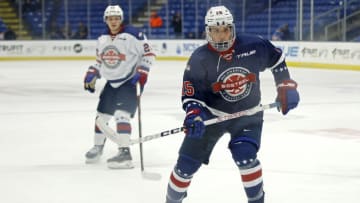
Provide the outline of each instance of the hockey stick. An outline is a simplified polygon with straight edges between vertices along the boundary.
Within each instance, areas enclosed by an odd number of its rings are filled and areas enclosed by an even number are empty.
[[[253,115],[259,112],[269,109],[277,107],[281,105],[277,102],[258,106],[250,109],[237,112],[223,116],[218,117],[204,121],[204,123],[206,126],[222,122],[240,117]],[[134,139],[130,140],[130,145],[146,142],[151,140],[170,135],[179,133],[185,130],[184,129],[183,127],[177,127],[179,128],[175,128],[168,130],[162,131],[162,132],[151,135],[146,136],[138,139]]]
[[[152,180],[159,180],[161,179],[161,175],[157,173],[153,173],[147,172],[144,170],[144,166],[143,151],[143,147],[142,143],[144,142],[139,142],[140,156],[141,173],[143,178],[149,179]],[[142,134],[141,109],[141,89],[139,81],[136,85],[137,102],[138,112],[138,124],[139,140],[143,139],[142,138]]]
[[[105,121],[99,117],[96,119],[96,123],[101,130],[103,131],[105,136],[113,141],[118,144],[122,144],[125,146],[146,142],[155,139],[182,132],[184,129],[183,127],[179,127],[168,130],[162,131],[162,132],[151,135],[146,136],[138,139],[124,140],[122,140],[120,136],[117,135],[117,133],[107,126]],[[218,117],[208,120],[204,121],[205,125],[210,125],[241,117],[246,116],[254,115],[255,114],[262,111],[280,106],[281,105],[277,102],[276,102],[264,105],[260,105],[256,107],[250,109],[237,112],[223,116]]]
[[[129,147],[131,144],[131,140],[126,136],[121,136],[111,128],[107,125],[107,121],[106,120],[103,116],[99,115],[96,119],[96,124],[106,137],[115,143],[119,145],[119,147]],[[140,151],[140,157],[141,171],[142,177],[147,179],[154,180],[159,180],[161,179],[161,175],[157,173],[152,173],[144,171],[143,154],[142,142],[136,142],[139,143]],[[136,140],[141,140],[142,138],[141,114],[140,97],[141,96],[140,85],[137,84],[136,86],[138,107],[139,137],[140,138]]]
[[[140,84],[138,83],[137,82],[136,87],[137,100],[138,120],[138,126],[139,140],[143,139],[142,138],[142,133],[141,116],[141,95]],[[143,149],[142,142],[139,142],[140,156],[141,172],[145,171],[144,170],[143,157]]]

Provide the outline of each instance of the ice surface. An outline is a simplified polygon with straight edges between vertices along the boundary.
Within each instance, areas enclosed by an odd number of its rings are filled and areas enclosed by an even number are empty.
[[[29,61],[7,62],[2,61],[0,67],[0,202],[5,203],[150,203],[164,202],[168,178],[177,157],[177,151],[181,143],[183,134],[177,134],[144,143],[145,171],[162,174],[162,179],[158,181],[143,179],[140,172],[139,149],[138,145],[132,146],[132,152],[136,168],[132,170],[109,170],[106,165],[106,159],[116,153],[116,145],[108,141],[100,164],[85,165],[84,153],[92,146],[95,110],[103,80],[98,81],[96,94],[91,94],[84,91],[82,82],[85,70],[94,61]],[[360,127],[359,123],[360,101],[360,72],[291,68],[291,75],[298,82],[301,102],[298,108],[284,117],[274,109],[266,111],[261,150],[259,156],[263,166],[264,183],[267,203],[318,203],[359,202],[360,186]],[[158,61],[152,70],[142,100],[142,123],[144,136],[181,126],[184,114],[181,109],[180,97],[182,77],[185,61]],[[185,203],[217,203],[246,202],[239,173],[227,148],[229,137],[225,135],[215,148],[209,166],[203,166],[194,177]],[[267,71],[262,74],[262,85],[263,103],[273,102],[276,93],[271,73]],[[137,116],[133,121],[133,137],[137,137]]]

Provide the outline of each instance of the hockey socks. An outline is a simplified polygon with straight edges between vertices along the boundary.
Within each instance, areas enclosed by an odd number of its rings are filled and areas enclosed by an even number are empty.
[[[171,173],[168,185],[166,199],[166,203],[181,203],[183,199],[187,196],[187,190],[190,185],[191,181],[192,178],[196,171],[200,168],[201,164],[202,163],[188,156],[184,155],[180,155],[176,165]]]
[[[239,166],[241,176],[244,188],[248,198],[248,202],[251,203],[263,203],[264,201],[263,183],[262,174],[262,168],[260,162],[256,160],[244,166]]]
[[[193,177],[184,177],[184,174],[178,173],[180,172],[175,170],[177,169],[174,169],[171,174],[170,177],[170,179],[168,185],[166,199],[166,203],[181,203],[182,201],[186,196],[186,192],[191,182],[191,178]]]
[[[257,153],[258,145],[256,140],[243,136],[234,139],[230,142],[229,147],[231,151],[234,160],[236,164],[240,171],[241,177],[247,198],[249,203],[263,203],[264,201],[263,183],[262,174],[262,167],[257,157]],[[257,132],[253,130],[249,132]]]

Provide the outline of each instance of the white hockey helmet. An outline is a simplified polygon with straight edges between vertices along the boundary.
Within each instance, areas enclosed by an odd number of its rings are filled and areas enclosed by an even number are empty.
[[[106,22],[106,18],[109,16],[120,16],[121,20],[122,23],[123,19],[123,11],[119,5],[110,5],[105,9],[103,18],[104,22]]]
[[[236,34],[235,33],[235,26],[232,14],[230,12],[225,6],[214,6],[216,7],[211,7],[207,12],[205,18],[206,39],[211,45],[213,47],[218,51],[225,51],[229,49],[233,44],[234,43]],[[232,32],[232,36],[228,40],[221,42],[215,42],[210,35],[211,27],[215,27],[218,26],[227,26],[231,28]]]

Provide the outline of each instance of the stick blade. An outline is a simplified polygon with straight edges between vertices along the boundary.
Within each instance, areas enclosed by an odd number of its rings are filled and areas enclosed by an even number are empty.
[[[142,176],[144,179],[156,181],[161,180],[162,176],[160,175],[162,174],[149,172],[143,171],[142,171]]]

